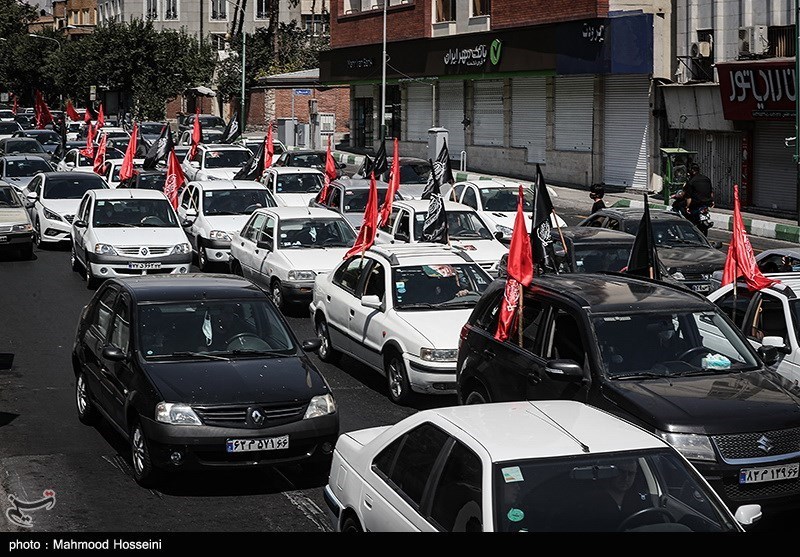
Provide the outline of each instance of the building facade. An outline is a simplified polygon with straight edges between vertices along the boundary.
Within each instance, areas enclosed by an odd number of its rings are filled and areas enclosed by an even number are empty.
[[[53,0],[52,6],[54,22],[54,29],[65,33],[69,39],[75,39],[92,32],[98,23],[97,12],[97,0]]]

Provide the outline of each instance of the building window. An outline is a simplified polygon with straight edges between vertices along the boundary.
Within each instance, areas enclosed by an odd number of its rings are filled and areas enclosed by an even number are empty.
[[[226,0],[211,0],[211,20],[227,20],[227,5]]]
[[[442,22],[455,21],[455,0],[436,0],[436,22]]]
[[[158,18],[158,0],[145,0],[145,19],[149,19],[154,20]]]
[[[226,38],[225,34],[211,34],[211,43],[213,48],[218,51],[222,51],[226,49]]]
[[[795,31],[795,25],[787,26],[772,26],[768,27],[768,57],[794,57],[796,50],[796,43],[797,37]]]
[[[165,4],[164,17],[165,20],[178,20],[178,0],[165,0]]]
[[[256,14],[255,15],[255,19],[260,20],[265,20],[269,18],[269,0],[256,0],[255,5]]]
[[[490,0],[472,0],[472,17],[485,16],[490,15]]]
[[[361,0],[344,0],[343,5],[344,14],[346,15],[348,14],[357,13],[361,11]]]
[[[310,14],[308,15],[302,15],[302,21],[303,29],[309,31],[314,36],[319,36],[328,33],[328,19],[327,15],[321,14]]]

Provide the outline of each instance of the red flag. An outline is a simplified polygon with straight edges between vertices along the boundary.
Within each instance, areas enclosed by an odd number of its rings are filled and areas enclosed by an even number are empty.
[[[329,192],[329,183],[337,178],[337,170],[335,161],[332,156],[331,149],[331,136],[329,136],[326,158],[325,174],[324,181],[324,186],[321,193],[319,203],[325,203]]]
[[[262,177],[267,168],[271,166],[274,153],[273,130],[273,126],[272,122],[269,123],[267,135],[265,139],[265,143],[264,150],[265,151],[264,166],[262,173]]]
[[[87,142],[86,146],[81,152],[82,155],[89,158],[94,158],[94,139],[95,133],[94,126],[89,121],[88,125]]]
[[[185,182],[185,178],[179,161],[175,153],[174,149],[171,149],[167,157],[167,169],[166,178],[164,186],[164,192],[174,208],[177,209],[178,205],[178,193],[181,187]]]
[[[102,102],[99,106],[98,114],[97,119],[97,128],[98,130],[104,126],[104,120],[103,107]]]
[[[781,281],[765,277],[757,267],[752,246],[746,233],[740,210],[740,204],[738,192],[738,185],[734,184],[734,191],[733,230],[724,268],[721,284],[723,286],[736,281],[741,276],[743,276],[749,290],[759,290]]]
[[[73,121],[79,121],[81,118],[79,113],[75,109],[71,101],[72,100],[68,100],[66,104],[66,112],[69,119]]]
[[[530,285],[534,272],[530,237],[525,224],[525,214],[523,210],[524,198],[523,188],[520,184],[518,192],[518,206],[508,254],[506,287],[501,304],[500,313],[495,338],[500,341],[505,341],[510,335],[515,325],[516,318],[518,314],[517,309],[522,292],[522,288]]]
[[[94,156],[93,169],[96,174],[103,175],[103,167],[105,160],[106,151],[107,135],[103,134],[95,151]]]
[[[53,118],[47,105],[43,98],[42,94],[38,89],[35,93],[34,109],[36,118],[36,123],[37,129],[44,129],[46,125],[53,122]]]
[[[84,117],[84,121],[88,124],[91,122],[92,118],[92,112],[90,106],[85,109]]]
[[[198,146],[202,141],[202,130],[200,120],[200,112],[199,107],[196,110],[196,114],[193,123],[193,128],[191,138],[191,144],[188,156],[189,159],[194,159],[197,151]]]
[[[133,164],[138,143],[138,124],[134,123],[132,132],[120,170],[119,177],[120,182],[122,182],[133,177],[135,173],[134,168],[134,162]]]
[[[364,215],[363,221],[357,237],[353,246],[344,256],[345,259],[356,253],[362,253],[368,249],[373,245],[377,231],[378,206],[377,197],[377,187],[374,172],[370,177],[370,189]]]
[[[389,183],[385,198],[380,210],[379,222],[379,226],[383,226],[387,223],[392,211],[392,205],[394,197],[400,186],[399,143],[397,137],[394,140],[394,150],[392,162],[392,166],[390,172]]]

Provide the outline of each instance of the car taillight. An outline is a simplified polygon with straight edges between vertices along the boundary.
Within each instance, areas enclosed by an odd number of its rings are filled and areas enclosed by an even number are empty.
[[[467,337],[469,332],[468,325],[469,324],[465,324],[462,328],[460,332],[458,346],[460,349],[462,342],[462,341],[466,340]]]

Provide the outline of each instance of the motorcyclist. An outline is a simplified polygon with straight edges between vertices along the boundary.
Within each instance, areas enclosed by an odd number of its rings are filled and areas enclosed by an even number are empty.
[[[681,214],[698,227],[698,228],[706,237],[712,224],[708,212],[709,208],[714,207],[714,200],[713,187],[709,178],[701,173],[698,163],[692,163],[689,168],[689,178],[681,191],[673,196],[673,210]]]

